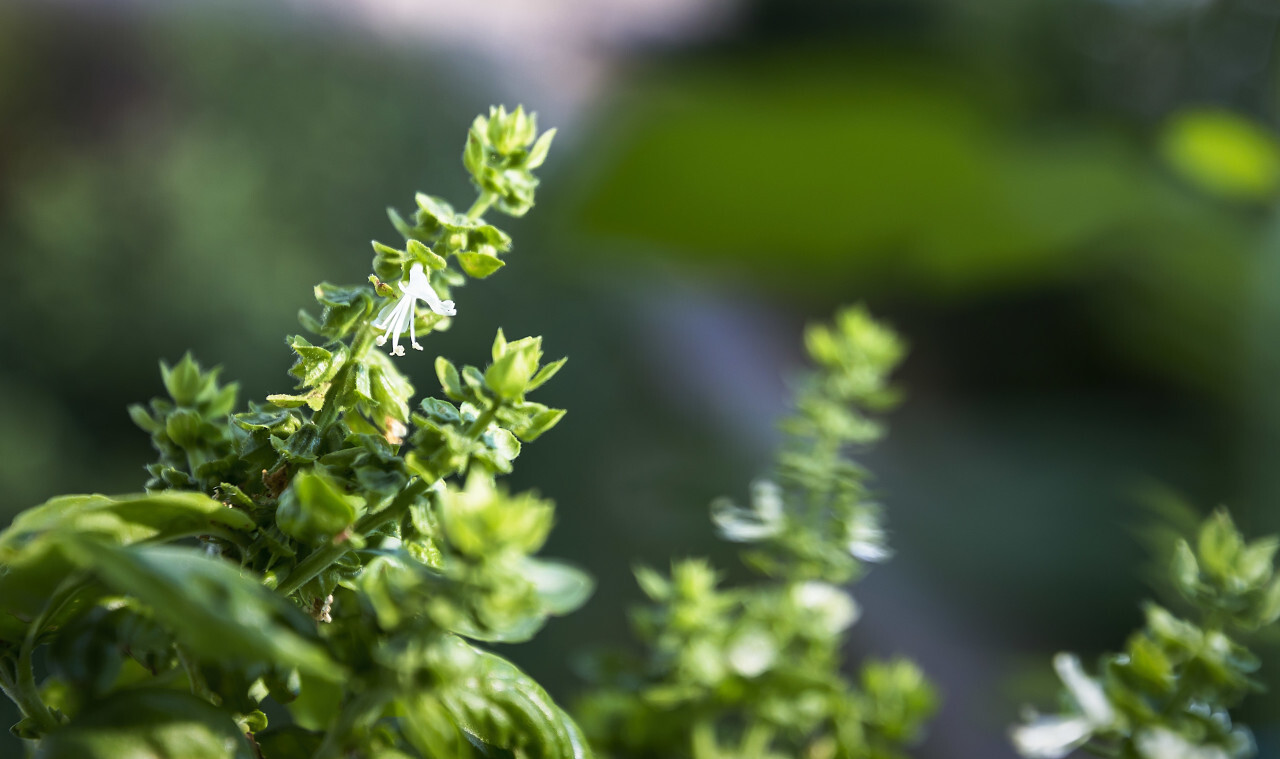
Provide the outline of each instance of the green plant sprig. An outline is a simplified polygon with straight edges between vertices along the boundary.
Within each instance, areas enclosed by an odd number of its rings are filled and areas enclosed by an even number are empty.
[[[609,756],[726,759],[894,757],[919,736],[937,701],[934,691],[917,667],[905,659],[865,664],[855,685],[840,673],[840,652],[844,636],[861,611],[842,586],[860,575],[865,564],[889,558],[879,507],[868,498],[867,475],[846,453],[880,439],[885,431],[874,415],[891,407],[898,397],[887,378],[904,354],[898,338],[859,307],[840,311],[833,324],[810,327],[805,344],[819,370],[798,388],[794,413],[782,423],[786,435],[772,478],[755,483],[749,508],[723,500],[712,504],[711,516],[722,538],[747,545],[742,558],[767,578],[761,584],[721,589],[720,576],[707,562],[695,559],[674,563],[669,577],[643,567],[635,575],[652,604],[635,611],[633,623],[648,655],[639,659],[601,660],[596,669],[601,686],[582,700],[579,712],[593,744]]]
[[[438,197],[420,194],[410,220],[389,212],[404,245],[373,244],[372,276],[363,285],[314,287],[321,314],[299,314],[310,337],[290,336],[297,387],[235,413],[237,389],[187,357],[161,370],[168,397],[129,410],[160,452],[143,495],[59,497],[22,513],[0,538],[0,685],[25,715],[15,730],[48,757],[108,757],[119,739],[166,757],[344,757],[589,756],[578,728],[536,683],[479,643],[525,641],[551,616],[575,610],[592,590],[589,577],[566,564],[534,558],[550,530],[553,506],[532,493],[511,494],[496,482],[526,445],[555,425],[565,412],[526,399],[562,367],[564,360],[543,364],[541,338],[495,339],[488,368],[458,367],[440,356],[434,366],[444,395],[410,406],[415,390],[393,360],[433,331],[445,329],[459,312],[450,290],[501,270],[512,239],[483,218],[490,209],[517,216],[529,210],[554,129],[539,136],[534,115],[498,107],[472,123],[463,157],[478,195],[465,214]],[[262,703],[269,698],[288,707],[288,723],[269,727]],[[43,646],[49,674],[38,683],[32,652]]]
[[[1146,624],[1130,637],[1124,651],[1101,656],[1098,676],[1090,676],[1074,654],[1058,653],[1053,663],[1063,683],[1061,713],[1050,715],[1029,714],[1026,722],[1011,729],[1013,745],[1025,758],[1056,759],[1081,748],[1097,755],[1127,759],[1243,759],[1256,753],[1250,729],[1234,721],[1231,712],[1248,694],[1262,689],[1254,677],[1261,661],[1239,641],[1244,635],[1275,623],[1280,616],[1280,580],[1273,563],[1280,542],[1273,536],[1247,543],[1224,508],[1218,510],[1201,524],[1194,549],[1188,540],[1178,540],[1170,568],[1174,586],[1192,610],[1192,619],[1181,618],[1154,602],[1144,604]]]

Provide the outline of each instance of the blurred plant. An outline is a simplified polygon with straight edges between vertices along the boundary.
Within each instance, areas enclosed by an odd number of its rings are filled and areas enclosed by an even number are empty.
[[[533,494],[509,494],[494,478],[509,471],[522,446],[555,425],[564,412],[525,399],[555,374],[564,360],[542,365],[541,338],[495,339],[489,368],[457,367],[441,356],[434,365],[446,398],[427,398],[411,409],[412,385],[377,345],[403,356],[399,337],[445,329],[456,312],[448,289],[496,272],[512,241],[482,217],[492,207],[515,216],[528,211],[552,133],[537,138],[535,115],[498,108],[474,122],[463,159],[480,194],[465,214],[438,198],[419,194],[412,222],[389,212],[406,241],[402,250],[375,242],[371,282],[354,286],[316,285],[321,315],[300,314],[302,325],[320,339],[290,336],[297,388],[235,414],[237,385],[224,385],[189,356],[161,370],[169,397],[130,411],[160,452],[143,495],[66,495],[24,512],[0,536],[0,686],[24,713],[14,730],[39,757],[209,757],[494,756],[575,757],[589,755],[578,729],[537,684],[508,662],[473,643],[527,640],[550,616],[575,610],[591,592],[590,578],[567,565],[533,558],[549,532],[553,506]],[[266,700],[286,704],[292,724],[267,728]],[[47,662],[47,678],[37,683],[37,653]]]
[[[1247,544],[1225,510],[1218,510],[1201,525],[1194,551],[1187,540],[1177,541],[1171,568],[1173,584],[1194,610],[1195,620],[1182,619],[1152,601],[1145,604],[1146,625],[1131,636],[1124,651],[1102,656],[1099,678],[1089,677],[1075,654],[1059,653],[1053,663],[1065,687],[1060,696],[1065,712],[1045,717],[1031,713],[1026,723],[1011,730],[1015,748],[1026,758],[1055,759],[1082,747],[1096,755],[1129,759],[1237,759],[1255,754],[1253,738],[1246,726],[1234,724],[1230,712],[1246,695],[1262,688],[1252,676],[1259,667],[1259,659],[1237,640],[1241,634],[1255,631],[1280,619],[1280,580],[1272,563],[1280,541],[1270,536]]]
[[[582,700],[578,711],[592,744],[610,756],[762,759],[789,756],[821,759],[900,756],[902,747],[917,738],[936,704],[934,691],[914,664],[905,660],[866,663],[856,686],[840,673],[840,650],[846,631],[859,617],[859,607],[842,586],[862,575],[866,562],[885,561],[890,555],[880,523],[879,506],[868,499],[867,472],[843,454],[847,448],[867,446],[885,433],[872,415],[894,406],[898,397],[887,378],[904,353],[898,338],[859,307],[839,312],[833,326],[812,326],[806,333],[807,349],[820,370],[798,389],[795,413],[783,423],[786,436],[772,479],[755,483],[749,508],[722,501],[712,504],[711,516],[724,539],[749,545],[742,558],[769,580],[749,587],[720,588],[720,575],[703,559],[675,562],[669,578],[645,567],[636,571],[638,582],[654,604],[635,611],[635,630],[650,652],[645,659],[601,659],[594,664],[601,687]]]

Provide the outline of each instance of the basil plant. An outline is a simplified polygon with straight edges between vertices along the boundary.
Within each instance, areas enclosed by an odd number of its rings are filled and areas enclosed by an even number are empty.
[[[60,496],[20,514],[0,536],[0,688],[23,712],[14,730],[37,758],[292,759],[302,757],[590,757],[580,729],[538,684],[485,645],[527,640],[553,615],[569,613],[587,599],[593,584],[581,570],[536,556],[553,524],[553,505],[533,492],[512,493],[501,481],[523,448],[556,425],[564,413],[529,398],[565,364],[544,359],[541,338],[495,336],[488,367],[457,366],[442,356],[434,363],[439,390],[420,399],[395,360],[468,311],[457,288],[500,271],[513,241],[485,215],[522,215],[530,210],[554,130],[539,134],[534,114],[496,107],[471,125],[463,157],[478,194],[468,209],[457,210],[441,197],[419,194],[412,214],[389,213],[400,241],[374,244],[369,281],[353,285],[316,284],[317,312],[299,315],[306,334],[291,336],[293,389],[241,407],[236,388],[189,357],[161,369],[168,396],[129,410],[159,452],[142,494]]]

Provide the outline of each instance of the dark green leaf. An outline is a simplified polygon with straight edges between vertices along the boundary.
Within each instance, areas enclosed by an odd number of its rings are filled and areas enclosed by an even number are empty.
[[[51,734],[41,742],[34,755],[36,759],[195,759],[256,759],[253,750],[229,714],[194,696],[180,691],[155,689],[130,689],[118,692],[104,700],[94,703],[65,727]]]

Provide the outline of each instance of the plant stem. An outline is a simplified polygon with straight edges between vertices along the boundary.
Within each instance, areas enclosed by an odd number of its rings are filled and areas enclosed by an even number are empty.
[[[32,720],[37,730],[43,734],[58,728],[58,723],[53,714],[41,699],[34,683],[34,677],[25,677],[20,673],[24,666],[30,669],[29,655],[25,664],[20,659],[15,668],[19,671],[11,674],[4,662],[0,661],[0,691],[19,707],[24,716]]]
[[[741,754],[746,759],[757,759],[765,755],[772,740],[774,731],[767,726],[759,723],[754,723],[747,729],[741,745]]]
[[[467,212],[467,217],[472,220],[479,219],[492,205],[497,200],[497,196],[488,190],[482,192]]]
[[[367,320],[357,331],[352,340],[348,358],[332,379],[328,390],[325,395],[324,404],[313,420],[319,430],[323,431],[337,420],[339,411],[336,400],[346,382],[348,375],[364,358],[374,340],[373,330]]]
[[[312,552],[286,577],[276,587],[277,592],[288,595],[296,591],[327,568],[350,550],[350,545],[345,541],[341,543],[331,543]],[[366,536],[373,531],[399,518],[405,512],[415,499],[427,490],[429,486],[423,478],[417,478],[409,483],[386,508],[374,513],[367,514],[356,522],[350,531]]]
[[[214,695],[204,678],[199,671],[197,665],[180,645],[175,645],[174,650],[181,666],[187,675],[191,694],[212,702]]]
[[[692,759],[716,759],[719,753],[713,724],[708,719],[703,719],[696,722],[692,730]]]
[[[83,574],[75,573],[65,578],[50,596],[41,612],[31,623],[20,647],[14,675],[12,678],[0,668],[4,681],[4,691],[36,725],[37,729],[43,733],[56,729],[60,722],[41,699],[35,678],[32,658],[37,639],[51,617],[57,614],[88,583]]]

